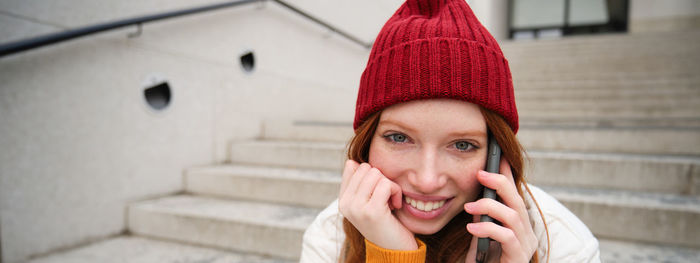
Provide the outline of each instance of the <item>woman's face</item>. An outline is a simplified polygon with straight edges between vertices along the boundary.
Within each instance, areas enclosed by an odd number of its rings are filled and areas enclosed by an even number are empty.
[[[452,218],[463,210],[463,205],[467,202],[475,200],[480,191],[480,185],[476,178],[477,170],[484,170],[487,152],[487,129],[484,119],[477,105],[462,101],[446,99],[432,99],[413,101],[394,105],[384,110],[370,145],[369,158],[370,165],[377,168],[388,178],[401,186],[403,194],[403,207],[394,211],[399,221],[412,232],[418,234],[433,234],[445,226]]]

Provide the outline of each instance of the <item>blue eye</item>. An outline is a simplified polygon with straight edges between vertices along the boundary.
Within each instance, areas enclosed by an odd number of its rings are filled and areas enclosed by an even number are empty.
[[[391,141],[399,143],[402,143],[407,141],[407,137],[405,135],[396,133],[398,134],[391,134],[384,137],[388,137]]]
[[[459,141],[455,143],[455,148],[456,148],[461,151],[467,151],[474,147],[471,143],[464,141]]]

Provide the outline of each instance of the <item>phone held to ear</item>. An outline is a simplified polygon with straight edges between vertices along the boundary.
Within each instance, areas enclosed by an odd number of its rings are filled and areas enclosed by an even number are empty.
[[[491,133],[489,131],[489,141],[486,166],[486,171],[490,173],[499,173],[500,160],[501,154],[501,149],[497,142]],[[487,253],[491,239],[489,238],[479,238],[478,241],[477,246],[476,263],[484,263],[487,257]],[[485,187],[484,186],[483,194],[483,198],[497,199],[497,195],[495,190]],[[493,220],[490,216],[486,215],[482,215],[480,219],[481,222],[493,222]]]

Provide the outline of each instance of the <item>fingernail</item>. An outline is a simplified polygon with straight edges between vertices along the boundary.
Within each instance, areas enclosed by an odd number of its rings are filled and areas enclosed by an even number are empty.
[[[475,204],[472,202],[468,203],[465,204],[465,209],[471,211],[473,211],[475,207]]]
[[[467,229],[470,231],[474,231],[478,229],[478,225],[474,223],[468,223],[467,225]]]

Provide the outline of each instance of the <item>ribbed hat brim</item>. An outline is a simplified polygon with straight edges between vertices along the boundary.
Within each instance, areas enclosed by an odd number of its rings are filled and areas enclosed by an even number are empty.
[[[406,42],[376,54],[368,64],[362,75],[358,94],[354,128],[358,127],[369,115],[394,104],[414,100],[438,98],[451,98],[471,102],[491,110],[503,116],[514,131],[518,131],[518,119],[509,67],[507,61],[499,50],[495,50],[476,41],[459,38],[437,37]]]

